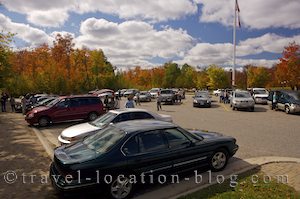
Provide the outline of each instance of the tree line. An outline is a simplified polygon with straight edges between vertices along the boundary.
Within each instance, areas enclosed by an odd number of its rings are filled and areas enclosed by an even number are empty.
[[[58,94],[72,94],[85,93],[91,90],[105,88],[110,88],[115,90],[123,88],[137,88],[142,90],[157,87],[173,88],[172,87],[206,89],[227,88],[231,87],[231,77],[232,73],[217,65],[211,65],[204,68],[199,68],[186,64],[180,66],[176,63],[172,62],[168,62],[161,66],[154,67],[150,69],[142,69],[139,65],[130,70],[120,71],[110,63],[102,50],[91,50],[87,48],[77,49],[74,48],[73,38],[69,35],[62,36],[58,34],[55,39],[52,46],[44,44],[34,49],[27,49],[12,51],[9,46],[12,41],[14,34],[1,32],[0,35],[0,89],[5,90],[14,95],[22,95],[29,92],[37,93],[42,92]],[[262,66],[254,66],[250,65],[244,66],[243,70],[236,71],[236,87],[244,89],[248,87],[283,87],[299,88],[300,84],[300,46],[294,42],[290,44],[283,49],[282,58],[279,59],[279,63],[270,68]]]

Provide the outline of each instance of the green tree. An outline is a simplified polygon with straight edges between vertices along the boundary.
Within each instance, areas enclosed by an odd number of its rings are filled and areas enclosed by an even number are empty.
[[[230,79],[225,70],[224,69],[219,67],[215,65],[212,65],[208,67],[207,72],[209,80],[208,85],[210,88],[215,89],[222,88],[226,88],[230,87]]]
[[[181,74],[180,67],[179,69],[178,64],[170,62],[169,62],[165,64],[164,65],[165,71],[165,75],[163,81],[163,86],[166,88],[170,88],[175,86],[177,79]]]

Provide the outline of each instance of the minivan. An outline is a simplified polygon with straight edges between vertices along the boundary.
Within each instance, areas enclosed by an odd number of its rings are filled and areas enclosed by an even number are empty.
[[[26,114],[25,120],[31,125],[37,124],[42,127],[49,125],[50,123],[54,123],[68,121],[84,119],[91,121],[96,119],[100,115],[102,115],[105,111],[102,103],[99,97],[95,96],[85,95],[79,95],[77,96],[68,96],[60,97],[45,106],[37,107],[32,110]]]
[[[287,114],[292,113],[300,113],[300,93],[299,91],[287,90],[277,90],[275,91],[271,91],[269,92],[268,101],[269,106],[272,108],[272,101],[274,92],[276,92],[277,99],[277,103],[275,107],[275,110],[282,110],[286,112]]]

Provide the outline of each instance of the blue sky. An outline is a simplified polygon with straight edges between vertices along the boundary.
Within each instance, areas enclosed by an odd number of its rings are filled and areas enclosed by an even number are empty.
[[[12,45],[15,49],[30,48],[36,47],[43,43],[51,45],[56,34],[72,34],[76,48],[86,47],[92,49],[102,49],[110,62],[118,67],[127,67],[139,65],[143,67],[151,67],[160,65],[171,60],[180,64],[187,63],[194,66],[207,66],[211,64],[227,67],[232,66],[233,49],[232,42],[234,11],[235,0],[130,0],[54,0],[50,1],[40,0],[3,0],[0,9],[0,30],[16,33],[15,41]],[[300,0],[239,0],[240,16],[242,27],[237,29],[237,66],[243,66],[247,64],[269,67],[276,63],[281,55],[283,48],[293,41],[300,44],[300,22],[298,18],[300,7]]]

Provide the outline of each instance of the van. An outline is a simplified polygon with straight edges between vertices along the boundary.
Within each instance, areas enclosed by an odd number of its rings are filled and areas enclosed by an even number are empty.
[[[282,110],[286,112],[287,114],[292,113],[299,113],[300,111],[300,93],[299,91],[285,90],[277,90],[275,91],[270,91],[269,94],[268,99],[268,103],[271,108],[272,104],[272,101],[274,92],[276,92],[277,99],[277,103],[275,107],[275,110]]]
[[[77,96],[68,96],[60,97],[45,106],[37,107],[33,109],[26,114],[25,120],[31,125],[37,124],[42,127],[49,125],[51,123],[55,123],[68,121],[85,119],[91,121],[95,119],[100,115],[102,115],[105,111],[102,103],[99,97],[95,96],[83,95],[79,95]]]

